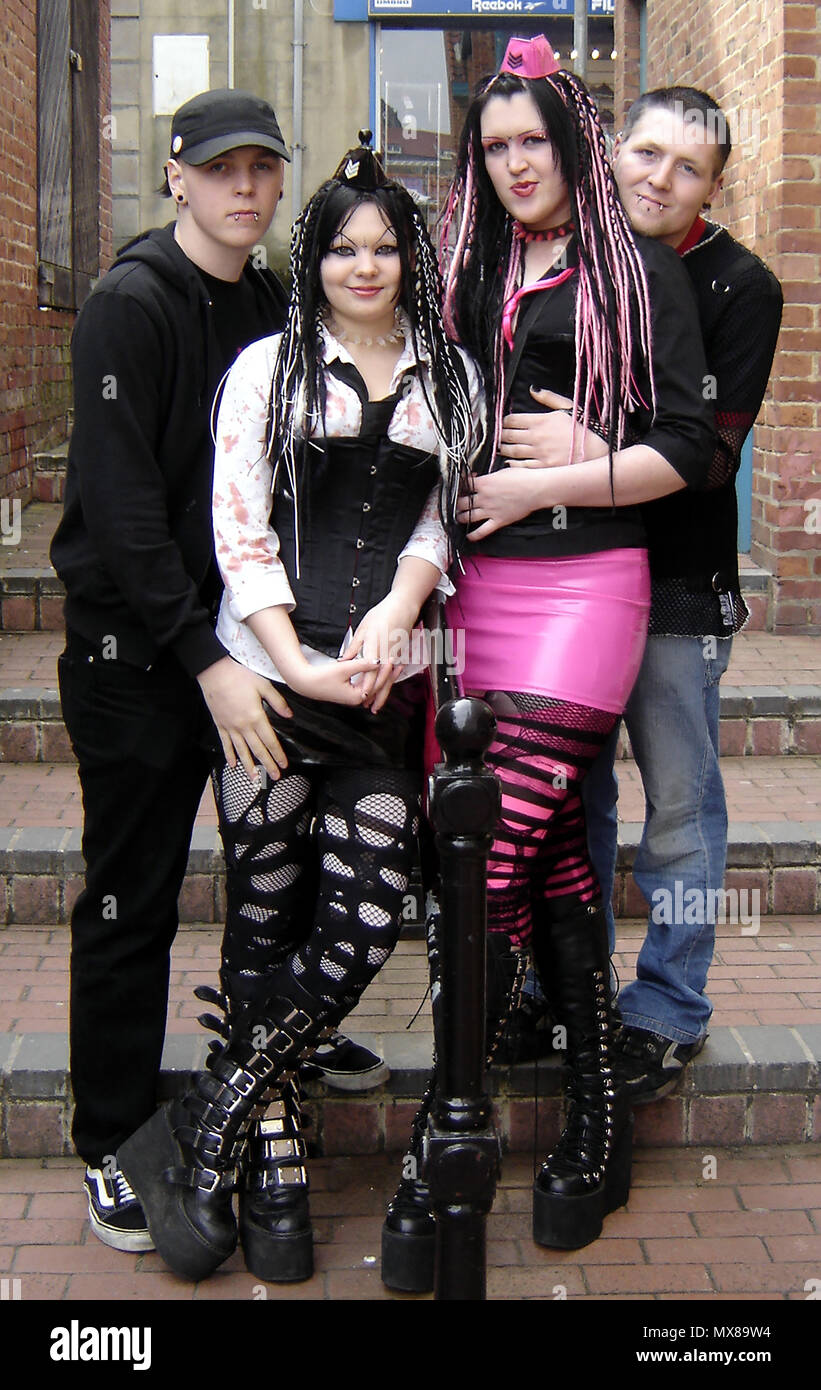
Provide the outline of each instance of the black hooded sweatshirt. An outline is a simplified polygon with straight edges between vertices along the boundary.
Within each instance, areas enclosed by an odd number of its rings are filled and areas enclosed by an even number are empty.
[[[170,651],[193,678],[227,654],[213,632],[213,613],[217,596],[211,518],[213,447],[210,435],[210,403],[233,358],[216,318],[208,282],[175,242],[172,223],[129,242],[81,310],[72,339],[75,421],[69,448],[65,509],[51,547],[51,560],[66,589],[66,626],[95,644],[114,637],[119,660],[148,668],[161,652]],[[247,335],[234,349],[283,328],[287,297],[276,276],[247,262],[237,289]],[[231,289],[219,286],[230,300]]]

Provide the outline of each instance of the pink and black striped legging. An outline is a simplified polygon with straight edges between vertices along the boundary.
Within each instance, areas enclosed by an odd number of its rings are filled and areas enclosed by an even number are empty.
[[[646,551],[628,548],[557,559],[513,559],[479,556],[467,563],[448,611],[451,627],[465,627],[463,690],[484,695],[497,717],[497,735],[485,759],[502,784],[502,812],[488,863],[488,929],[508,934],[514,946],[527,946],[542,900],[573,895],[585,902],[599,896],[599,887],[588,853],[580,789],[583,779],[620,717],[640,666],[646,637],[650,590]],[[518,681],[518,692],[505,688]]]
[[[532,930],[533,909],[541,899],[573,895],[586,902],[599,896],[599,885],[589,857],[580,788],[585,775],[620,716],[613,713],[538,695],[496,691],[484,695],[497,717],[497,734],[486,756],[487,765],[498,775],[502,790],[502,808],[488,862],[488,930],[507,933],[516,949],[528,946]]]

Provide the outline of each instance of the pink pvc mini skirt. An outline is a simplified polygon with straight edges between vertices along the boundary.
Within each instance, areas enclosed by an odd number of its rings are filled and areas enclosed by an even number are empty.
[[[464,628],[464,643],[455,645],[464,652],[463,691],[509,690],[538,694],[621,714],[639,671],[646,639],[650,601],[650,579],[646,550],[632,547],[557,559],[471,557],[464,559],[464,571],[456,579],[456,596],[448,602],[447,616],[450,629]]]

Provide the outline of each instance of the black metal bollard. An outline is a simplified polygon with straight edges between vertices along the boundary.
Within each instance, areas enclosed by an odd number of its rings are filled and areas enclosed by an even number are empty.
[[[436,715],[436,732],[446,760],[437,766],[432,777],[431,810],[440,860],[440,910],[441,994],[435,1015],[436,1049],[439,1065],[437,1089],[428,1124],[426,1175],[436,1222],[435,1293],[436,1300],[480,1300],[486,1297],[486,1256],[485,1223],[494,1198],[501,1154],[486,1082],[486,1044],[485,1040],[486,876],[487,856],[501,801],[497,778],[483,766],[483,756],[494,736],[495,718],[483,700],[467,697],[447,700]]]

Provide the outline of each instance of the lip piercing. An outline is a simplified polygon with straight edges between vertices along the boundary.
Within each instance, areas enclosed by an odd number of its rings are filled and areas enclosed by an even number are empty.
[[[254,212],[253,214],[255,222],[259,222],[259,216],[258,212]],[[235,213],[235,221],[239,222],[241,213]]]

